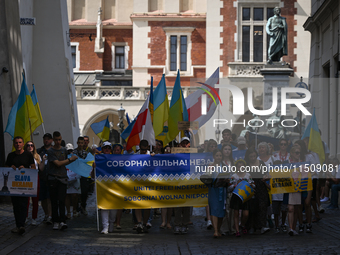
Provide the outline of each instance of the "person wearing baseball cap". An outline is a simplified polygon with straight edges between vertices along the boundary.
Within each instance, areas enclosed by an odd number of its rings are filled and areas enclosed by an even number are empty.
[[[49,133],[45,133],[43,137],[44,139],[46,137],[50,139],[53,139],[51,134]]]
[[[241,136],[237,138],[237,148],[233,151],[242,150],[247,150],[246,139],[245,137]]]
[[[115,209],[103,209],[101,210],[102,222],[102,228],[103,226],[101,233],[104,234],[112,233],[114,230],[114,222],[116,218],[117,212],[117,210]],[[112,152],[112,145],[110,142],[106,141],[102,144],[102,154],[111,154]]]
[[[67,143],[65,147],[69,154],[73,153],[74,147],[71,143]]]
[[[190,139],[187,137],[183,137],[181,140],[181,144],[180,142],[181,147],[190,148]]]
[[[112,144],[108,141],[107,141],[103,142],[103,143],[102,147],[109,146],[111,148],[112,148]]]

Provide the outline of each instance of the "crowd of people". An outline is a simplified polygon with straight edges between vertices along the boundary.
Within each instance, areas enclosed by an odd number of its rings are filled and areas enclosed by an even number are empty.
[[[238,237],[258,231],[262,234],[267,233],[272,227],[276,233],[283,232],[293,236],[303,232],[312,233],[312,223],[318,222],[321,218],[319,214],[324,212],[321,202],[331,201],[328,209],[338,209],[338,192],[340,188],[340,176],[337,172],[322,174],[312,173],[313,190],[300,193],[272,194],[269,183],[271,175],[264,172],[260,177],[239,170],[246,166],[257,167],[289,163],[306,162],[313,164],[321,164],[317,153],[308,151],[308,137],[302,140],[292,141],[288,139],[279,139],[279,151],[274,151],[274,145],[261,141],[256,145],[254,141],[249,141],[249,136],[241,137],[235,137],[228,128],[222,132],[222,139],[220,143],[212,139],[205,141],[202,145],[195,146],[193,137],[183,137],[179,144],[175,141],[164,147],[162,141],[156,139],[156,145],[151,148],[145,139],[140,142],[137,152],[125,150],[125,144],[112,144],[107,141],[102,143],[100,152],[95,148],[89,148],[89,138],[86,136],[77,138],[77,149],[70,142],[64,148],[61,134],[57,131],[52,134],[46,133],[43,137],[43,146],[37,150],[32,140],[25,143],[21,137],[15,137],[13,141],[14,151],[7,156],[6,166],[15,169],[28,168],[39,169],[38,196],[32,199],[32,226],[37,224],[38,201],[41,201],[41,205],[45,214],[44,222],[53,226],[54,230],[62,230],[67,228],[66,220],[74,217],[78,217],[80,213],[87,215],[86,205],[88,196],[94,190],[94,170],[89,177],[83,177],[67,169],[67,165],[80,158],[85,159],[88,153],[94,154],[98,153],[109,154],[166,154],[171,153],[171,147],[196,147],[199,152],[212,153],[213,161],[210,166],[235,166],[236,172],[230,173],[212,173],[209,181],[204,183],[208,186],[208,204],[205,209],[207,225],[207,229],[214,229],[214,238],[229,234]],[[186,234],[191,221],[192,207],[176,207],[172,208],[123,210],[101,210],[102,228],[101,234],[107,234],[121,228],[121,219],[124,211],[132,214],[134,225],[133,229],[140,233],[148,233],[154,214],[160,214],[162,221],[160,228],[173,230],[174,234]],[[25,222],[28,217],[30,198],[11,196],[16,224],[16,228],[11,231],[22,235],[25,231]],[[247,182],[254,189],[254,196],[244,203],[233,191],[241,181]],[[326,159],[324,163],[335,167],[339,165],[339,160],[335,157],[329,157],[329,150],[327,144],[323,143]],[[245,151],[245,157],[235,161],[233,155],[234,151]],[[171,223],[173,215],[175,221]]]

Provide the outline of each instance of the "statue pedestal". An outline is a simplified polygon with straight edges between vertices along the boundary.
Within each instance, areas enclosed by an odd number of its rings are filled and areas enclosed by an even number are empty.
[[[273,62],[273,64],[267,64],[264,68],[259,71],[264,76],[263,80],[264,82],[263,105],[263,109],[270,109],[272,105],[272,93],[273,87],[278,87],[278,109],[281,109],[281,87],[289,87],[289,76],[295,71],[286,64],[287,63],[281,62]],[[287,107],[287,114],[289,111],[289,107]]]
[[[273,103],[273,87],[277,87],[278,97],[277,108],[278,112],[276,112],[269,116],[261,116],[261,118],[267,126],[262,127],[259,131],[260,134],[273,137],[280,138],[286,137],[288,131],[292,132],[293,130],[290,128],[282,128],[280,120],[287,119],[292,119],[292,117],[289,110],[289,106],[287,106],[287,114],[284,116],[280,116],[281,104],[281,87],[289,87],[289,76],[293,74],[294,70],[287,65],[286,63],[282,62],[273,62],[273,64],[267,64],[260,72],[263,76],[264,87],[263,96],[263,108],[264,110],[272,108]],[[275,122],[274,127],[271,123],[269,127],[266,118]],[[284,134],[281,133],[284,132]]]

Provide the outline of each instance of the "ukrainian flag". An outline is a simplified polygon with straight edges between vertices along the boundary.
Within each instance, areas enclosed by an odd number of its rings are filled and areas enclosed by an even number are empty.
[[[127,141],[129,137],[133,127],[136,121],[136,118],[135,118],[122,133],[121,136],[123,140]]]
[[[103,141],[107,141],[109,140],[110,130],[110,126],[109,122],[108,117],[104,120],[96,123],[91,124],[91,127],[95,134]]]
[[[325,156],[323,144],[321,138],[321,137],[318,126],[315,112],[315,108],[314,107],[312,117],[302,137],[303,140],[305,137],[309,137],[309,139],[308,150],[312,151],[318,154],[320,161],[320,165],[321,163],[322,165],[325,160]]]
[[[168,129],[168,123],[169,105],[167,92],[166,87],[165,78],[164,73],[162,77],[162,78],[155,90],[154,93],[154,116],[156,116],[153,121],[153,126],[155,134],[156,139],[160,140],[164,142],[165,139],[167,135]],[[165,142],[163,145],[166,146]]]
[[[33,89],[30,95],[31,95],[32,101],[38,117],[37,121],[33,123],[32,121],[31,123],[32,132],[39,126],[43,123],[43,121],[41,113],[40,108],[37,97],[35,87],[33,84]]]
[[[178,126],[178,122],[181,121],[188,121],[188,114],[182,90],[180,84],[180,74],[178,69],[177,76],[173,90],[170,106],[168,118],[168,131],[167,136],[164,143],[166,145],[172,141],[174,139],[175,139],[179,132]]]
[[[149,107],[148,107],[150,112],[151,118],[151,122],[153,122],[154,110],[154,104],[153,89],[153,77],[151,77],[151,86],[150,90],[149,103]]]
[[[31,140],[31,134],[33,131],[30,126],[30,123],[34,123],[38,121],[38,116],[35,109],[25,81],[24,74],[23,79],[21,87],[20,93],[17,100],[13,106],[9,115],[7,125],[5,131],[11,135],[12,139],[17,136],[21,136],[24,140],[26,142]]]

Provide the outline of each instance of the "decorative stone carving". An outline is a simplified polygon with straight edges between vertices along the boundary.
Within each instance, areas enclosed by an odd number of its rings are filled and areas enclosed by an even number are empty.
[[[84,98],[95,98],[95,89],[83,89],[81,92],[81,97]]]
[[[236,66],[236,75],[245,76],[260,76],[260,71],[263,67],[263,65],[238,65],[240,66]]]
[[[128,99],[138,99],[140,96],[140,91],[139,89],[135,89],[133,90],[126,90],[125,94],[125,98]]]
[[[101,89],[100,94],[100,98],[119,98],[121,94],[120,95],[121,91],[120,89]]]
[[[232,62],[233,63],[228,63],[228,65],[230,69],[229,76],[236,77],[262,77],[260,70],[264,68],[265,64],[258,63]]]

